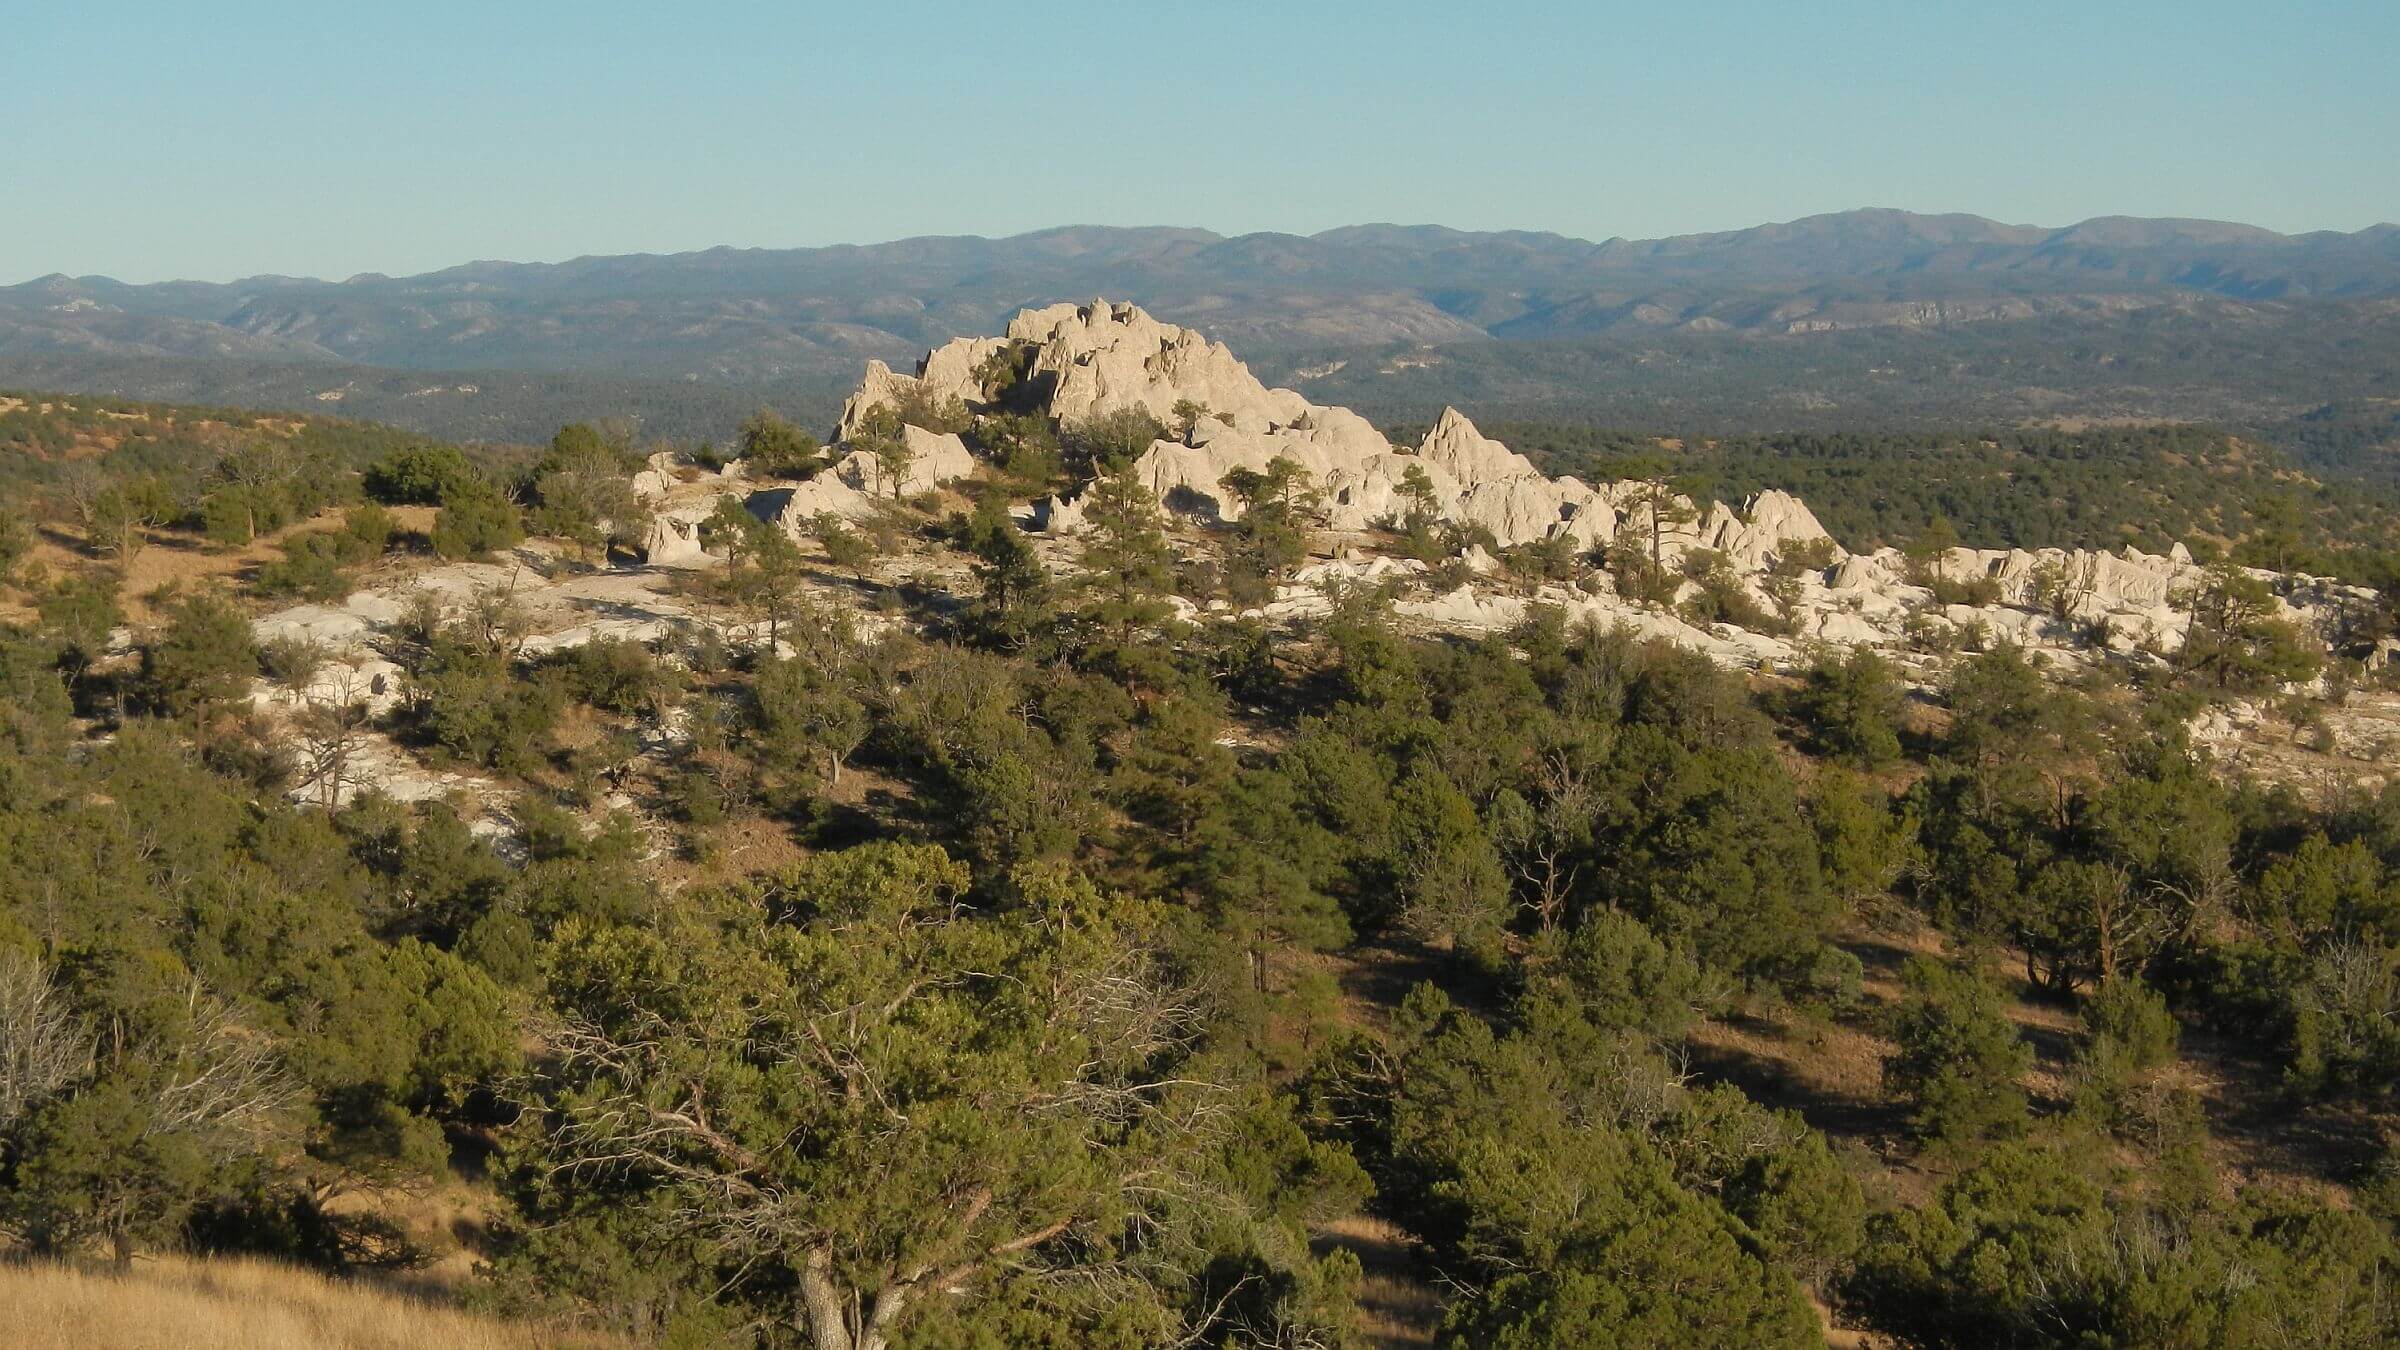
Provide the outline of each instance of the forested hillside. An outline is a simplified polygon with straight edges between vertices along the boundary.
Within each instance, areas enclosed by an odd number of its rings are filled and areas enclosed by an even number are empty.
[[[2388,484],[2348,478],[2321,481],[2275,450],[2205,427],[2187,425],[1811,434],[1690,438],[1626,434],[1558,424],[1498,422],[1492,432],[1556,471],[1599,481],[1663,471],[1706,492],[1738,499],[1769,488],[1789,491],[1812,503],[1828,529],[1856,550],[1902,544],[1943,520],[1972,547],[2136,547],[2161,553],[2174,542],[2214,541],[2260,567],[2328,573],[2368,569],[2400,539],[2400,498]]]
[[[1513,630],[1479,635],[1401,622],[1393,582],[1272,609],[1312,560],[1361,553],[1461,586],[1475,539],[1422,518],[1330,539],[1303,473],[1228,478],[1252,509],[1231,525],[1178,524],[1126,467],[1165,427],[1144,413],[1054,425],[1007,405],[1009,370],[992,363],[993,402],[868,416],[849,447],[904,478],[913,432],[971,437],[967,477],[785,526],[736,508],[702,522],[707,565],[668,575],[627,555],[656,493],[720,481],[719,458],[648,460],[623,426],[572,425],[526,456],[483,457],[362,426],[25,398],[0,420],[18,490],[0,661],[0,1241],[42,1262],[255,1253],[366,1278],[417,1268],[445,1300],[632,1343],[799,1345],[1819,1345],[1831,1327],[1916,1344],[2386,1345],[2399,1336],[2400,786],[2325,752],[2285,777],[2193,733],[2223,709],[2268,709],[2256,744],[2298,747],[2393,678],[2357,658],[2394,627],[2392,592],[2363,593],[2334,647],[2279,620],[2266,582],[2220,566],[2183,646],[2058,665],[1967,629],[1904,660],[1829,646],[1787,669],[1738,669],[1535,603]],[[1525,428],[1555,464],[1679,456],[1736,486],[1801,471],[1849,529],[1921,543],[1935,514],[1995,543],[2054,527],[2101,542],[2190,528],[2248,549],[2364,544],[2374,522],[2211,432],[1656,442]],[[1598,557],[1540,543],[1510,549],[1484,587],[1604,586],[1695,624],[1756,621],[1705,554],[1663,579],[1633,533]],[[831,477],[813,437],[763,414],[724,450],[772,497]],[[1015,513],[1058,491],[1087,492],[1082,535],[1036,540]],[[373,688],[330,678],[334,632],[378,652]],[[1933,608],[1972,589],[1923,550]],[[140,558],[187,564],[135,594]]]

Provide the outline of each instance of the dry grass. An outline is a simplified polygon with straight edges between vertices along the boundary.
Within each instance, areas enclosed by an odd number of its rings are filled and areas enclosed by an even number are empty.
[[[512,1350],[516,1348],[613,1345],[609,1340],[539,1326],[486,1319],[358,1282],[339,1281],[266,1260],[165,1260],[143,1262],[123,1276],[56,1265],[0,1266],[0,1343],[22,1350],[314,1350],[336,1347],[366,1350]]]
[[[1377,1218],[1356,1214],[1325,1224],[1318,1238],[1318,1251],[1345,1248],[1360,1258],[1363,1279],[1357,1292],[1358,1314],[1357,1329],[1369,1345],[1395,1350],[1432,1344],[1443,1312],[1439,1295],[1423,1282],[1416,1268],[1410,1240],[1399,1227]]]

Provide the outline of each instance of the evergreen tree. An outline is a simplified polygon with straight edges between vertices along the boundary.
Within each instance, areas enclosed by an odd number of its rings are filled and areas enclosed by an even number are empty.
[[[1096,634],[1086,643],[1085,658],[1130,686],[1162,679],[1167,657],[1154,641],[1175,613],[1167,598],[1174,586],[1173,555],[1164,535],[1163,520],[1155,498],[1127,464],[1105,470],[1086,493],[1084,515],[1085,534],[1079,558],[1086,601],[1080,617]]]
[[[2004,1015],[2000,993],[1984,976],[1963,966],[1914,957],[1903,970],[1905,995],[1893,1028],[1895,1050],[1884,1062],[1885,1089],[1912,1101],[1914,1126],[1923,1136],[1946,1147],[1964,1147],[2023,1130],[2028,1103],[2019,1080],[2032,1063],[2032,1052]]]
[[[967,549],[976,559],[974,572],[980,591],[969,622],[988,639],[1005,650],[1021,650],[1046,623],[1051,602],[1051,576],[1031,543],[1009,515],[1006,498],[995,491],[980,498],[967,530]]]

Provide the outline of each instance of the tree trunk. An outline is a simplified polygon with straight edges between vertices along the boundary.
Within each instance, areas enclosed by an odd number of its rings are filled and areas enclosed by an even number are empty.
[[[844,1309],[844,1301],[830,1274],[830,1255],[821,1247],[808,1251],[800,1277],[804,1306],[804,1324],[814,1350],[864,1350],[851,1335]]]
[[[892,1285],[883,1290],[875,1299],[872,1312],[867,1317],[865,1327],[857,1339],[856,1350],[888,1350],[890,1334],[907,1302],[908,1288],[903,1285]]]

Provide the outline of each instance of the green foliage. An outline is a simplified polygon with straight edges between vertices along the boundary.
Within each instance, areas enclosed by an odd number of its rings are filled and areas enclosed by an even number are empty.
[[[865,739],[872,725],[854,676],[840,664],[798,656],[788,659],[766,659],[759,664],[752,687],[754,724],[759,735],[762,760],[774,767],[803,770],[813,776],[821,765],[825,779],[838,784],[843,764]]]
[[[516,545],[524,539],[524,519],[521,510],[495,487],[480,483],[471,488],[462,488],[447,494],[428,539],[437,555],[451,559],[475,558]]]
[[[901,754],[919,771],[935,805],[956,825],[960,843],[987,872],[997,872],[1025,861],[1064,859],[1099,829],[1097,762],[1092,736],[1070,724],[1053,727],[1018,671],[999,658],[969,649],[941,648],[893,697],[892,730]]]
[[[1270,992],[1270,954],[1281,948],[1325,949],[1342,945],[1352,932],[1339,903],[1326,892],[1338,857],[1334,835],[1299,809],[1299,790],[1290,774],[1271,771],[1248,771],[1235,777],[1217,802],[1199,821],[1193,881],[1215,926],[1240,946],[1254,988],[1261,993]]]
[[[2002,1145],[1944,1185],[1935,1205],[1878,1216],[1850,1293],[1881,1325],[1919,1344],[2013,1346],[2080,1344],[2241,1346],[2303,1340],[2332,1347],[2386,1344],[2400,1326],[2388,1283],[2396,1254],[2389,1231],[2363,1216],[2260,1199],[2178,1208],[2118,1201],[2063,1155],[2034,1145]]]
[[[1789,709],[1805,726],[1815,749],[1824,755],[1845,760],[1856,767],[1871,770],[1898,759],[1901,748],[1897,731],[1903,692],[1889,661],[1867,646],[1822,652],[1802,675],[1800,687],[1790,694]]]
[[[810,521],[809,531],[824,551],[827,561],[837,568],[859,575],[878,552],[875,539],[831,512],[821,512]]]
[[[737,440],[738,454],[751,476],[807,480],[823,470],[827,461],[817,440],[772,410],[761,409],[741,425]]]
[[[563,1251],[635,1248],[710,1271],[711,1298],[835,1343],[898,1334],[958,1288],[984,1297],[1009,1271],[1066,1260],[1100,1283],[1091,1300],[1051,1308],[1069,1327],[1088,1317],[1162,1336],[1181,1320],[1171,1286],[1112,1275],[1118,1262],[1075,1260],[1079,1234],[1187,1231],[1171,1178],[1202,1173],[1187,1091],[1142,1086],[1183,1057],[1171,1033],[1113,995],[1158,980],[1134,946],[1150,915],[1059,870],[1021,873],[1012,913],[982,918],[956,908],[968,871],[932,847],[882,844],[818,856],[761,887],[723,896],[710,921],[665,934],[608,926],[565,933],[550,964],[562,1052],[514,1146],[516,1184],[531,1218],[518,1262],[565,1274]],[[625,1291],[578,1282],[572,1292],[610,1307]]]
[[[203,532],[214,543],[245,545],[258,536],[312,515],[351,492],[350,482],[328,455],[308,453],[281,437],[263,437],[240,445],[220,457],[203,482],[199,510]]]
[[[1277,455],[1262,472],[1239,467],[1224,476],[1221,484],[1243,507],[1227,552],[1228,573],[1236,604],[1255,605],[1272,596],[1274,587],[1307,557],[1309,527],[1321,517],[1321,496],[1307,471],[1295,461]]]
[[[2321,669],[2322,659],[2290,624],[2274,617],[2277,603],[2268,584],[2227,562],[2213,566],[2188,600],[2193,619],[2175,662],[2191,679],[2219,694],[2258,693],[2282,684],[2309,680]]]
[[[1104,471],[1087,492],[1084,516],[1086,531],[1078,561],[1084,573],[1081,584],[1087,598],[1077,618],[1094,632],[1085,644],[1086,660],[1130,684],[1163,679],[1158,649],[1152,639],[1170,620],[1174,611],[1166,598],[1173,588],[1173,555],[1163,535],[1163,517],[1156,500],[1127,464]]]
[[[1392,849],[1399,923],[1423,938],[1448,940],[1465,951],[1494,947],[1511,911],[1509,888],[1498,854],[1470,799],[1439,771],[1422,770],[1407,774],[1396,784],[1392,797]]]
[[[1052,578],[1029,539],[1019,530],[1008,512],[1006,499],[996,492],[982,496],[966,528],[966,547],[976,560],[974,573],[980,592],[969,617],[969,625],[982,639],[1005,650],[1021,650],[1048,624],[1053,606]]]
[[[1131,463],[1158,441],[1174,439],[1168,428],[1146,409],[1137,405],[1094,414],[1061,430],[1068,467],[1079,476],[1104,476],[1129,468]]]
[[[289,595],[320,602],[340,599],[351,589],[348,569],[379,556],[388,545],[396,528],[393,518],[379,506],[371,503],[351,509],[339,530],[311,532],[294,538],[283,544],[283,558],[261,567],[254,581],[258,589],[268,594]]]
[[[1715,549],[1696,548],[1688,550],[1681,561],[1684,575],[1695,591],[1681,606],[1685,620],[1702,627],[1721,623],[1768,633],[1787,633],[1788,627],[1781,615],[1762,608],[1735,571],[1729,557]]]
[[[629,475],[639,460],[629,444],[609,439],[590,426],[578,423],[563,427],[529,475],[534,503],[532,526],[539,533],[565,539],[586,555],[610,545],[632,546],[648,518],[648,507],[634,494]]]
[[[1818,867],[1818,843],[1786,772],[1766,748],[1685,747],[1660,728],[1629,728],[1610,768],[1617,779],[1597,832],[1612,845],[1596,862],[1595,879],[1599,892],[1664,933],[1689,942],[1703,961],[1723,971],[1771,975],[1822,932],[1835,909]]]
[[[2103,983],[2084,1004],[2080,1017],[2088,1039],[2082,1056],[2093,1077],[2112,1084],[2159,1069],[2174,1061],[2181,1029],[2162,996],[2138,979],[2124,978]]]
[[[502,1132],[506,1216],[479,1297],[652,1341],[952,1345],[1343,1344],[1359,1265],[1310,1245],[1365,1203],[1396,1226],[1450,1344],[1815,1344],[1807,1290],[1871,1333],[1923,1344],[2232,1344],[2391,1339],[2386,1196],[2369,1184],[2359,1208],[2224,1195],[2202,1146],[2222,1103],[2180,1089],[2179,1027],[2246,1038],[2294,1113],[2378,1111],[2400,1078],[2400,790],[2317,801],[2235,785],[2179,729],[2200,695],[2065,679],[2005,645],[1956,662],[1926,737],[1900,738],[1898,678],[1874,656],[1828,654],[1779,695],[1694,656],[1537,607],[1506,637],[1412,638],[1376,591],[1348,590],[1306,631],[1174,611],[1173,589],[1210,587],[1128,465],[1154,429],[1126,416],[1107,438],[1068,436],[1102,470],[1084,497],[1083,576],[1054,582],[999,491],[921,535],[971,555],[979,593],[952,607],[896,587],[893,623],[864,638],[802,541],[730,503],[701,532],[728,565],[689,583],[745,621],[662,650],[606,639],[528,660],[529,620],[504,591],[418,608],[388,632],[408,679],[381,730],[509,784],[502,808],[314,793],[340,809],[294,809],[258,725],[308,727],[293,699],[222,717],[260,665],[285,688],[310,684],[326,653],[302,642],[249,652],[245,612],[212,593],[173,601],[137,672],[107,657],[116,577],[28,578],[35,616],[0,633],[0,1046],[49,1049],[0,1061],[0,1227],[61,1250],[262,1249],[329,1264],[404,1255],[331,1194],[442,1175],[450,1145]],[[1920,1211],[1868,1214],[1870,1154],[1728,1084],[1725,1017],[1800,1054],[1886,1026],[1862,991],[1898,886],[1972,964],[1908,966],[1885,1086],[1956,1173]],[[1652,455],[1616,559],[1620,583],[1712,622],[1760,600],[1704,550],[1673,576],[1655,567],[1689,482]],[[570,425],[515,489],[589,548],[630,463],[622,432]],[[1286,578],[1314,524],[1306,475],[1274,465],[1235,478],[1234,595]],[[325,447],[226,465],[230,440],[150,484],[106,483],[180,521],[251,529],[249,491]],[[2083,1000],[2063,1111],[2029,1112],[2030,1050],[1982,968],[2023,959],[2028,981]],[[362,506],[338,529],[298,535],[246,585],[330,597],[395,534],[389,513]],[[452,552],[481,501],[517,510],[464,456],[376,441],[376,494],[443,505]],[[1061,487],[1051,428],[1010,401],[1031,373],[1005,352],[967,433],[1029,492]],[[264,1104],[235,1118],[179,1115],[179,1086],[241,1051]],[[903,536],[876,520],[821,536],[838,567]],[[1392,525],[1441,555],[1425,478]],[[921,406],[872,418],[870,437],[965,415]],[[1564,544],[1516,559],[1538,573],[1582,566]],[[1828,559],[1795,549],[1771,570],[1790,583]],[[661,864],[659,817],[679,819],[681,853]],[[1390,994],[1403,970],[1452,991]]]
[[[489,642],[462,627],[435,633],[422,657],[408,672],[403,718],[425,741],[462,760],[507,772],[524,773],[539,765],[547,737],[567,705],[565,682],[554,676],[524,677],[510,648]]]
[[[1846,1269],[1865,1241],[1868,1207],[1861,1185],[1835,1154],[1824,1136],[1787,1119],[1786,1142],[1752,1151],[1724,1181],[1725,1207],[1745,1224],[1775,1262],[1808,1284],[1821,1286]]]
[[[92,502],[86,528],[87,543],[93,552],[127,562],[148,545],[147,532],[171,521],[179,514],[175,489],[159,475],[144,475],[117,481],[100,491]]]
[[[679,701],[685,682],[682,671],[660,660],[651,650],[638,642],[601,636],[562,653],[558,660],[571,696],[600,709],[626,718],[644,714],[660,718]]]
[[[1405,1089],[1392,1108],[1388,1198],[1430,1243],[1436,1264],[1467,1286],[1444,1317],[1444,1342],[1458,1345],[1679,1344],[1811,1345],[1819,1342],[1815,1320],[1795,1283],[1745,1244],[1745,1227],[1723,1208],[1679,1186],[1665,1156],[1643,1135],[1590,1108],[1606,1087],[1574,1072],[1527,1038],[1495,1039],[1485,1027],[1417,994],[1404,1011],[1431,1033],[1409,1053],[1401,1071]]]
[[[1818,840],[1820,868],[1829,891],[1853,904],[1887,895],[1910,861],[1914,842],[1914,821],[1896,811],[1889,796],[1865,777],[1830,765],[1818,774],[1807,802],[1808,812]]]
[[[488,980],[450,955],[409,941],[386,947],[361,924],[366,877],[328,821],[212,775],[166,725],[134,722],[86,763],[64,764],[30,796],[21,778],[0,799],[0,849],[12,859],[0,890],[0,1212],[10,1229],[58,1256],[104,1241],[119,1256],[176,1240],[188,1215],[243,1204],[275,1209],[330,1177],[398,1178],[443,1164],[438,1125],[519,1062],[518,1010]],[[356,1225],[336,1216],[324,1241],[341,1248]],[[59,954],[54,962],[26,962],[26,948]],[[262,1229],[251,1246],[279,1240]]]
[[[1641,924],[1622,914],[1599,909],[1587,914],[1560,946],[1555,964],[1536,970],[1525,997],[1527,1016],[1538,1024],[1566,1016],[1605,1031],[1636,1031],[1658,1040],[1679,1041],[1720,994],[1687,952],[1666,945]]]
[[[0,508],[0,584],[5,584],[13,579],[18,566],[31,549],[34,541],[33,530],[22,513],[15,508]]]
[[[771,651],[783,637],[784,625],[802,610],[797,581],[806,563],[796,542],[780,525],[752,514],[733,499],[725,499],[701,528],[702,540],[710,547],[724,550],[729,564],[715,583],[720,597],[766,624],[765,644]],[[838,631],[838,625],[828,622],[827,631]]]
[[[996,463],[1009,481],[1013,495],[1030,496],[1064,487],[1066,480],[1066,464],[1059,434],[1048,418],[1037,412],[997,412],[979,418],[968,434],[969,443],[983,456]]]
[[[185,716],[236,697],[257,669],[258,655],[247,618],[225,597],[212,593],[197,593],[173,604],[164,631],[143,649],[142,680],[150,704],[169,716]]]
[[[382,503],[442,506],[455,495],[481,488],[484,479],[479,470],[454,445],[405,445],[365,469],[361,485],[368,496]]]
[[[1920,957],[1911,959],[1903,971],[1904,998],[1891,1028],[1895,1048],[1884,1064],[1884,1087],[1912,1103],[1912,1125],[1923,1137],[1941,1146],[1959,1149],[2023,1130],[2028,1105],[2019,1081],[2032,1062],[2032,1052],[2007,1019],[2000,991],[1986,978],[1970,968]]]
[[[53,648],[56,662],[72,681],[106,653],[111,630],[124,620],[117,598],[121,579],[113,568],[95,567],[77,571],[56,581],[35,597],[40,636]]]

